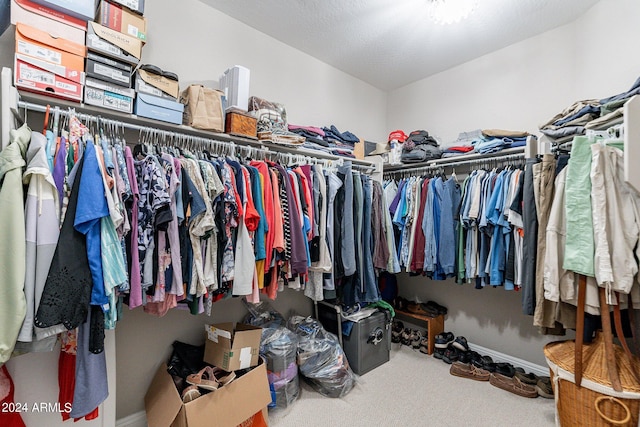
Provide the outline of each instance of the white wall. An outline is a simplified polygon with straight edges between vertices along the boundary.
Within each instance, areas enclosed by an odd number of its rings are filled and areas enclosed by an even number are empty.
[[[628,90],[640,73],[640,57],[635,53],[640,32],[636,19],[640,14],[640,2],[633,0],[602,0],[580,18],[572,23],[516,44],[389,93],[387,129],[424,129],[442,138],[445,143],[455,140],[459,132],[483,128],[521,129],[536,133],[539,125],[577,100],[604,97]],[[533,319],[520,313],[521,294],[497,289],[474,290],[469,284],[461,287],[448,282],[433,282],[426,279],[401,276],[399,280],[401,291],[404,297],[435,300],[451,309],[445,324],[446,329],[465,336],[471,342],[539,364],[545,365],[542,349],[545,342],[557,338],[541,336],[531,325]]]
[[[234,65],[241,65],[250,69],[251,75],[250,93],[268,100],[283,103],[287,110],[289,122],[294,124],[324,126],[335,124],[340,131],[350,130],[358,136],[372,141],[383,140],[387,135],[385,124],[386,93],[278,41],[196,0],[183,0],[178,5],[173,0],[154,0],[147,3],[145,12],[148,22],[148,42],[143,51],[144,61],[178,73],[182,82],[198,80],[217,80],[226,69]]]
[[[431,77],[390,92],[387,107],[387,129],[424,129],[443,138],[444,143],[455,140],[459,132],[482,128],[522,129],[537,133],[537,126],[577,100],[604,97],[627,90],[639,74],[640,57],[634,53],[640,29],[634,20],[640,12],[640,3],[632,0],[602,0],[579,19],[564,26],[505,48]]]

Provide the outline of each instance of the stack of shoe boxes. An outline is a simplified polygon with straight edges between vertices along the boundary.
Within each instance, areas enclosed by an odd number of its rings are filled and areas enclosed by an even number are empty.
[[[178,76],[174,73],[162,69],[153,65],[142,65],[136,72],[134,85],[137,95],[135,107],[135,114],[144,117],[150,118],[175,124],[182,124],[184,105],[177,100],[179,93],[179,83]]]
[[[85,36],[87,22],[94,19],[98,0],[12,0],[11,9],[11,23],[16,25],[15,40],[14,83],[18,88],[42,94],[80,102],[82,98],[85,81],[84,64],[86,55]]]
[[[86,86],[84,100],[86,104],[99,106],[127,113],[132,113],[134,104],[135,92],[132,86],[132,77],[133,71],[140,62],[143,45],[146,41],[146,21],[142,14],[144,10],[144,0],[114,0],[110,1],[102,0],[99,4],[95,22],[88,22],[86,39],[88,50],[86,65]]]

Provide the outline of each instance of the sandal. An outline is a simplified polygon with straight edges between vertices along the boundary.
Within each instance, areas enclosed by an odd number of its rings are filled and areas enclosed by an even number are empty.
[[[511,378],[497,373],[492,373],[489,380],[490,384],[502,389],[523,397],[534,398],[538,396],[538,392],[535,387],[525,384],[515,377]]]
[[[191,385],[184,389],[181,396],[182,398],[183,403],[188,403],[200,397],[202,395],[201,394],[197,386],[193,385]]]
[[[228,372],[214,366],[213,371],[213,372],[220,386],[224,386],[229,384],[230,383],[236,378],[236,375],[234,371]]]
[[[204,389],[213,391],[218,389],[220,385],[219,381],[216,377],[214,369],[218,369],[210,366],[207,366],[202,369],[196,374],[192,374],[188,376],[186,380],[188,384],[194,385]]]

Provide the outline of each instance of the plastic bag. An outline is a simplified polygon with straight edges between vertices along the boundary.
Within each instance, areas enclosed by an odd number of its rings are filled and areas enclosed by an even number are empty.
[[[296,334],[284,327],[263,328],[260,350],[260,354],[265,358],[267,366],[267,374],[270,386],[275,395],[275,408],[285,408],[292,404],[299,396],[299,385],[297,359],[297,354],[298,338]]]
[[[342,397],[348,394],[355,384],[355,376],[349,365],[347,358],[335,335],[326,331],[318,321],[310,317],[292,316],[287,325],[289,329],[295,332],[299,339],[297,355],[299,370],[304,379],[318,392],[328,397]]]
[[[242,298],[243,303],[249,312],[245,317],[243,323],[255,326],[259,326],[264,328],[285,326],[286,322],[283,316],[279,312],[272,308],[270,304],[266,301],[262,301],[256,304],[247,302],[245,298]]]

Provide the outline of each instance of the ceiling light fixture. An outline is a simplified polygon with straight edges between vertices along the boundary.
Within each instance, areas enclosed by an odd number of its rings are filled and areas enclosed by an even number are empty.
[[[431,19],[437,24],[446,25],[457,23],[465,19],[474,11],[477,6],[477,0],[429,0],[429,14]]]

